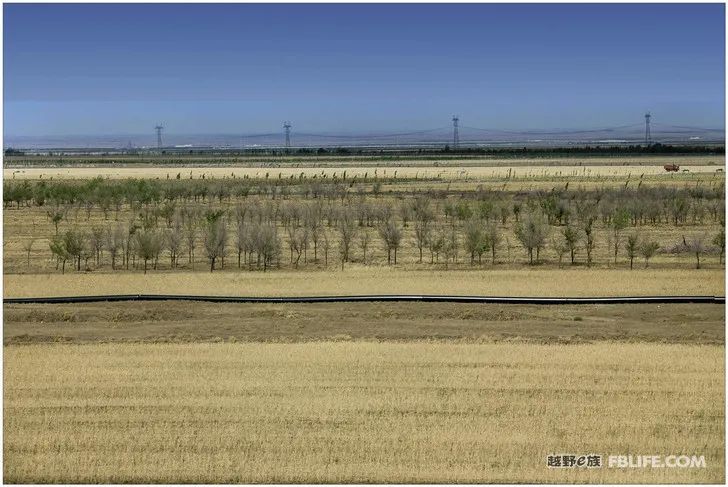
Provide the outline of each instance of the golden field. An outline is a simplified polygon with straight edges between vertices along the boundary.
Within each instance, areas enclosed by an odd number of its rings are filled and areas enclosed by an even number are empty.
[[[399,166],[403,167],[446,166],[521,166],[626,165],[639,166],[660,165],[677,161],[697,165],[725,165],[726,160],[724,155],[697,153],[693,154],[619,155],[590,154],[557,156],[501,156],[495,155],[429,154],[424,156],[411,154],[327,155],[217,154],[207,153],[185,154],[78,154],[58,156],[34,155],[7,155],[4,160],[6,168],[62,167],[105,166],[177,166],[186,167],[201,166],[275,167],[282,166],[327,168],[332,167],[376,167]]]
[[[303,344],[209,344],[33,345],[4,348],[4,482],[104,483],[373,482],[577,482],[724,483],[724,348],[720,346],[600,343],[583,345],[323,342]],[[545,456],[550,453],[596,453],[605,455],[628,454],[704,454],[708,468],[678,469],[547,469]]]
[[[635,269],[575,268],[495,268],[464,270],[411,270],[381,266],[348,265],[344,271],[332,267],[327,270],[255,272],[237,271],[196,272],[112,273],[106,272],[51,274],[4,274],[4,297],[62,296],[110,294],[180,294],[256,296],[348,295],[361,294],[432,294],[553,297],[568,296],[725,295],[725,273],[723,268],[697,269],[678,269],[642,268],[638,263]]]
[[[535,160],[515,162],[511,160],[491,161],[476,166],[466,165],[453,165],[433,166],[431,162],[426,165],[401,165],[386,163],[367,167],[366,165],[312,167],[305,165],[296,167],[288,164],[284,166],[256,167],[201,165],[192,166],[158,165],[120,166],[108,165],[98,166],[4,168],[4,179],[85,179],[99,177],[113,179],[138,178],[175,179],[179,173],[181,179],[218,178],[242,177],[257,178],[283,178],[298,177],[302,174],[308,177],[315,176],[342,177],[345,171],[347,177],[367,177],[438,179],[447,181],[493,179],[511,179],[588,180],[593,178],[628,177],[639,179],[641,175],[658,177],[652,179],[667,181],[673,179],[690,180],[710,178],[716,175],[716,170],[724,168],[726,162],[720,158],[708,161],[703,158],[675,158],[682,171],[678,173],[666,173],[663,164],[672,163],[672,159],[661,158],[656,160],[627,161],[623,159],[610,163],[603,161],[588,161],[576,165],[573,159],[565,163],[553,163]],[[689,169],[685,174],[682,169]]]

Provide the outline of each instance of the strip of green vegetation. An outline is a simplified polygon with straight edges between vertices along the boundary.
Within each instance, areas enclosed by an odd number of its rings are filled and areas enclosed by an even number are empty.
[[[106,163],[108,157],[124,156],[124,163],[142,163],[189,164],[194,161],[223,163],[240,162],[245,163],[270,162],[271,158],[285,158],[289,163],[291,158],[298,157],[305,161],[325,160],[335,157],[347,163],[379,161],[387,162],[415,160],[423,161],[436,160],[461,160],[479,156],[506,159],[527,158],[601,157],[673,155],[687,155],[694,156],[725,155],[725,146],[720,144],[712,145],[665,145],[659,144],[648,145],[555,147],[489,148],[482,147],[453,149],[448,146],[441,148],[354,148],[350,147],[320,148],[214,149],[178,149],[168,148],[160,151],[144,150],[83,149],[55,149],[31,154],[24,151],[10,148],[5,151],[6,164],[21,166],[50,164],[61,165]]]

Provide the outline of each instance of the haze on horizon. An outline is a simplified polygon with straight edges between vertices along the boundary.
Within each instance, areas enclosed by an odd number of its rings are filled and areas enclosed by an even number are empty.
[[[166,4],[5,4],[4,9],[4,136],[47,136],[151,133],[155,123],[164,122],[168,133],[184,134],[277,132],[285,119],[310,132],[345,133],[427,129],[445,126],[455,112],[471,126],[505,129],[597,128],[640,122],[644,110],[651,110],[662,123],[720,128],[724,126],[725,83],[724,4],[587,5],[405,4],[334,5]]]

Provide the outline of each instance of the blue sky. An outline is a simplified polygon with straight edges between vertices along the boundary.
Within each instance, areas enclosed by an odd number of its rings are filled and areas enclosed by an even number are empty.
[[[503,5],[485,4],[438,5],[428,4],[311,5],[75,4],[4,4],[4,129],[6,135],[134,134],[147,132],[160,120],[170,133],[249,133],[279,131],[282,120],[291,120],[297,130],[344,132],[435,128],[449,125],[452,114],[459,114],[463,125],[493,128],[587,128],[640,123],[644,110],[652,110],[654,122],[713,127],[723,127],[725,94],[724,4]]]

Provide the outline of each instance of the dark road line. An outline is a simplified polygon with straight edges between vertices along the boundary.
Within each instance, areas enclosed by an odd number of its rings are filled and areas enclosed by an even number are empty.
[[[320,303],[381,302],[440,302],[490,304],[525,304],[548,305],[583,304],[665,304],[692,303],[725,304],[725,296],[642,296],[620,297],[513,297],[438,295],[364,295],[342,296],[294,296],[280,297],[171,295],[128,294],[126,295],[105,295],[50,297],[4,298],[4,304],[51,304],[140,301],[192,301],[222,303]]]

